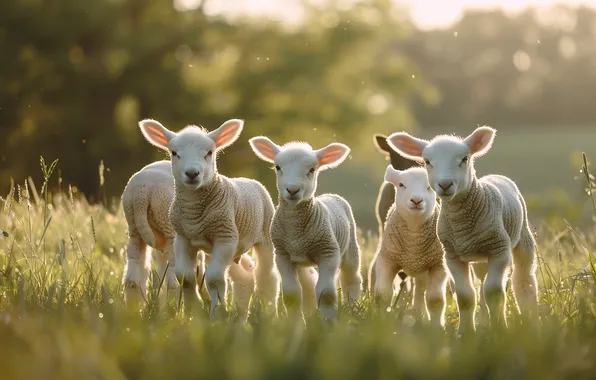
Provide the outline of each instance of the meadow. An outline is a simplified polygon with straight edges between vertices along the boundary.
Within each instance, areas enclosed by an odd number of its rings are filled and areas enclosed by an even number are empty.
[[[20,183],[14,192],[3,198],[0,220],[0,372],[5,379],[211,379],[316,379],[329,378],[354,379],[475,378],[490,379],[523,378],[559,379],[566,378],[593,378],[596,370],[596,264],[593,253],[596,246],[596,231],[593,227],[582,231],[570,227],[543,223],[535,226],[539,247],[540,327],[538,331],[524,323],[512,306],[510,290],[508,304],[509,330],[493,334],[481,324],[475,337],[462,341],[456,339],[457,307],[449,291],[446,333],[438,333],[424,325],[414,324],[408,314],[409,294],[401,293],[392,308],[376,310],[365,293],[358,305],[341,305],[339,321],[332,329],[324,329],[317,317],[309,319],[307,331],[296,330],[283,316],[275,320],[254,303],[246,324],[224,321],[210,322],[207,316],[188,318],[180,312],[168,313],[159,310],[159,274],[153,272],[146,307],[140,314],[128,311],[123,303],[121,278],[124,264],[127,226],[120,206],[90,205],[67,185],[61,183],[62,190],[50,193],[47,184],[61,182],[43,162],[44,183]],[[365,275],[377,243],[376,235],[362,232],[359,237],[363,254],[362,270]],[[495,148],[505,145],[501,140]]]

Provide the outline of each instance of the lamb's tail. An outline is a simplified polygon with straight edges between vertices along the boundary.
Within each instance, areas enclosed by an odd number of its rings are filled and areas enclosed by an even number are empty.
[[[156,238],[154,233],[149,224],[148,218],[149,200],[149,196],[143,196],[134,200],[133,205],[133,210],[136,228],[144,242],[151,247],[154,247],[156,242]],[[148,193],[143,195],[149,195]]]

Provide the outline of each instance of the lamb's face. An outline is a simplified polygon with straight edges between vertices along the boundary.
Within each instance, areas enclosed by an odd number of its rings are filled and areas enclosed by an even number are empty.
[[[425,161],[429,182],[434,190],[441,199],[448,201],[452,199],[458,194],[465,191],[470,188],[473,172],[473,166],[471,158],[471,152],[468,146],[460,139],[447,136],[441,136],[431,142],[422,152],[422,157]]]
[[[429,141],[414,137],[405,132],[398,132],[391,135],[387,138],[389,146],[404,157],[416,160],[425,163],[429,182],[433,189],[442,200],[447,201],[454,199],[457,195],[465,193],[470,187],[475,174],[473,163],[474,158],[479,157],[489,151],[492,145],[496,131],[492,128],[484,126],[478,128],[465,139],[453,136],[441,135],[436,137]]]
[[[274,165],[277,175],[277,186],[280,197],[292,204],[296,204],[313,197],[317,186],[317,178],[320,171],[335,167],[345,160],[351,149],[342,143],[332,143],[325,147],[314,151],[311,146],[305,143],[297,142],[291,142],[280,147],[265,136],[257,136],[249,140],[252,149],[259,158]]]
[[[317,187],[318,167],[319,166],[317,158],[312,150],[299,147],[283,149],[276,155],[274,161],[277,178],[277,186],[280,196],[291,203],[297,203],[312,198]]]
[[[157,121],[150,119],[145,119],[138,123],[144,137],[155,146],[170,152],[172,163],[172,174],[177,184],[189,190],[195,190],[208,185],[212,182],[216,172],[216,153],[232,144],[239,136],[243,128],[243,121],[239,119],[230,119],[215,130],[209,132],[203,128],[195,126],[188,126],[178,133],[170,131]]]
[[[191,190],[194,190],[208,185],[212,182],[216,169],[216,144],[204,131],[197,127],[191,127],[182,131],[175,137],[170,140],[168,146],[171,153],[172,167],[172,173],[177,183]]]
[[[396,188],[396,211],[407,217],[423,220],[427,220],[433,213],[436,203],[436,194],[430,186],[427,173],[424,168],[411,168],[404,171],[395,170],[390,164],[386,169],[385,178],[386,181],[392,183]]]

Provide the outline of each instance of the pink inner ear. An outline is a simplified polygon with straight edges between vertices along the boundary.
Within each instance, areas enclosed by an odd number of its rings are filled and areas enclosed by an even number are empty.
[[[489,134],[483,133],[473,140],[473,143],[471,147],[471,151],[474,153],[479,151],[482,150],[485,144]]]
[[[332,148],[328,150],[327,150],[323,156],[319,159],[319,165],[325,165],[334,162],[338,159],[343,155],[345,151],[343,149],[339,148]]]
[[[236,129],[236,125],[232,125],[225,129],[219,134],[215,140],[216,146],[220,146],[221,145],[225,142],[232,138]]]
[[[148,125],[146,128],[150,135],[151,135],[152,139],[162,145],[167,145],[168,143],[162,131],[157,127],[153,125]]]
[[[261,142],[257,141],[254,143],[259,153],[260,153],[264,156],[272,160],[275,156],[275,152],[271,146],[265,142]]]
[[[400,145],[399,148],[403,150],[404,150],[404,152],[409,154],[420,155],[421,151],[420,146],[410,139],[403,137],[396,137],[392,140],[394,141],[394,145]]]

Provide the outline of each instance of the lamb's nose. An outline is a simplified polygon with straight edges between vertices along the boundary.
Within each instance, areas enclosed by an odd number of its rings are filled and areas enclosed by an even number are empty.
[[[189,179],[194,180],[199,174],[199,172],[194,170],[189,170],[185,171],[185,174]]]
[[[417,198],[413,198],[409,200],[413,203],[413,204],[417,206],[418,205],[422,203],[422,199],[418,197]]]
[[[291,187],[293,188],[288,188],[286,189],[289,194],[291,195],[295,195],[301,190],[297,187]]]
[[[439,182],[439,187],[444,190],[446,190],[450,188],[453,184],[453,181],[443,181]]]

